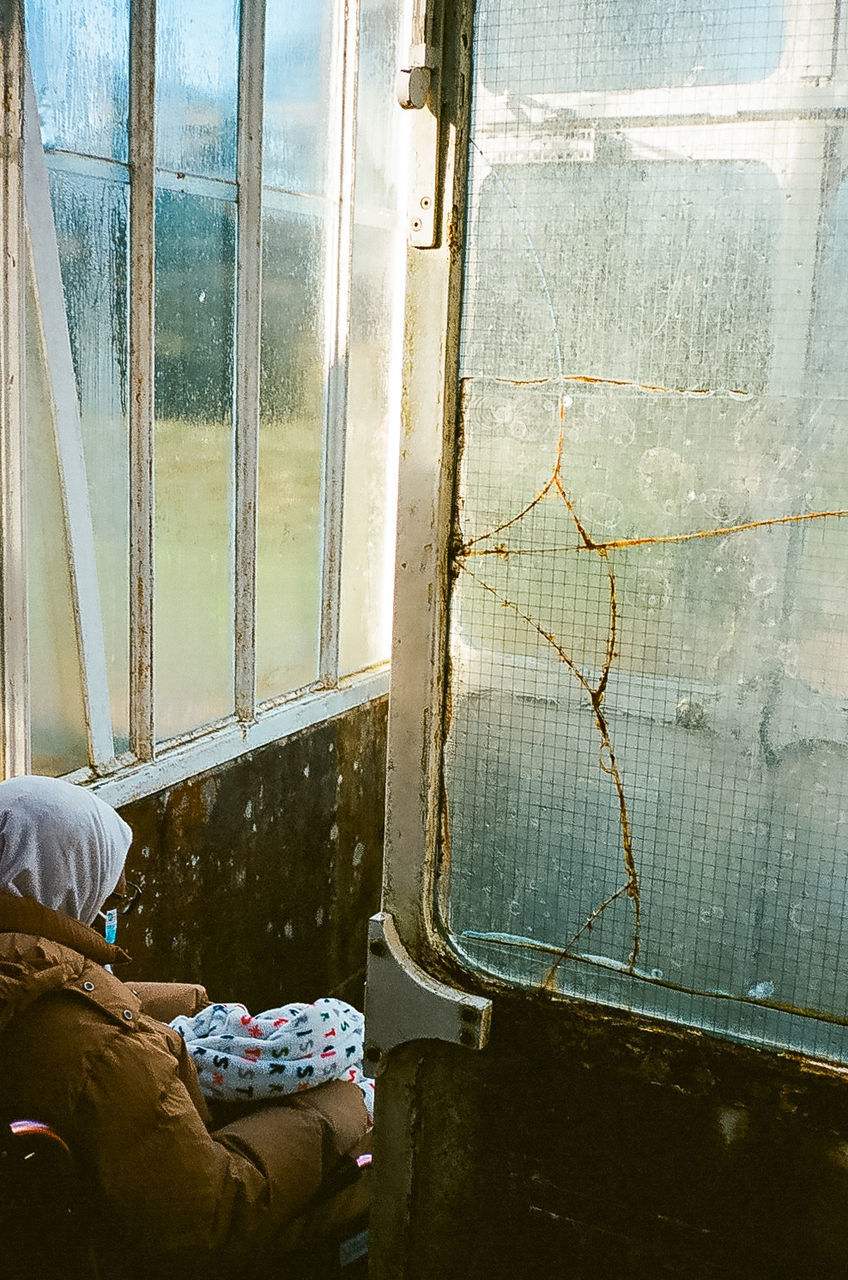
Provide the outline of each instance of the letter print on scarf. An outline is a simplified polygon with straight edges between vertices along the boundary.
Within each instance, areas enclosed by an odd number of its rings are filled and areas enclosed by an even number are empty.
[[[323,998],[311,1004],[297,1003],[251,1015],[243,1004],[214,1004],[192,1017],[178,1017],[169,1024],[181,1034],[196,1065],[202,1093],[209,1098],[264,1101],[336,1079],[347,1080],[357,1084],[363,1094],[369,1116],[373,1120],[374,1081],[362,1075],[364,1019],[359,1011],[334,998]]]

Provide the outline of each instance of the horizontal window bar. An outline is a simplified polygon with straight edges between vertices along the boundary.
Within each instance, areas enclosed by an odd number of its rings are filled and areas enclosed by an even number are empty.
[[[156,188],[188,193],[209,198],[235,202],[237,197],[237,186],[234,182],[156,168],[155,173]]]
[[[233,717],[213,729],[160,749],[154,762],[134,763],[107,778],[92,781],[89,773],[68,775],[68,780],[80,783],[90,782],[91,788],[113,805],[120,806],[175,785],[201,772],[213,768],[386,695],[389,687],[389,670],[387,664],[345,680],[335,690],[319,689],[305,696],[259,711],[255,722],[246,727]]]
[[[85,155],[81,153],[51,150],[45,150],[45,157],[49,170],[70,173],[123,183],[129,182],[129,166],[118,161]]]

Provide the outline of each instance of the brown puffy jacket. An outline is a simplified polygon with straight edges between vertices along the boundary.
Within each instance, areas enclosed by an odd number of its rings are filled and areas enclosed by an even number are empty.
[[[255,1105],[225,1126],[214,1128],[181,1037],[160,1020],[193,1013],[209,1002],[203,989],[188,984],[125,984],[102,966],[127,958],[88,926],[34,902],[0,891],[0,1075],[3,1106],[9,1111],[52,1124],[69,1143],[93,1188],[92,1234],[99,1249],[109,1256],[109,1274],[192,1274],[227,1265],[234,1273],[302,1232],[305,1214],[347,1152],[358,1149],[366,1133],[366,1110],[357,1086],[336,1081],[271,1105]]]

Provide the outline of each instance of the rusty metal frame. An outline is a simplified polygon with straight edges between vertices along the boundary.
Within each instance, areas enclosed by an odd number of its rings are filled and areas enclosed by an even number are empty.
[[[132,751],[141,762],[154,758],[153,570],[153,459],[154,257],[155,207],[154,203],[155,49],[156,0],[131,0],[129,131],[130,204],[130,333],[129,410],[131,511],[130,516],[130,742]]]
[[[323,490],[323,535],[319,663],[319,683],[331,687],[338,679],[340,634],[341,567],[343,536],[344,481],[348,377],[348,330],[353,244],[353,187],[355,162],[358,29],[358,0],[336,0],[336,39],[331,80],[338,88],[333,108],[333,149],[336,160],[329,202],[335,212],[326,259],[326,331]]]
[[[0,639],[0,667],[2,671],[2,766],[5,777],[27,772],[29,765],[29,679],[27,641],[28,618],[27,591],[24,408],[23,404],[24,322],[24,262],[23,125],[24,41],[22,0],[8,0],[0,6],[0,82],[3,99],[2,144],[0,148],[0,591],[2,595],[2,635]]]
[[[449,584],[448,567],[455,466],[458,350],[467,153],[471,38],[474,0],[429,0],[427,11],[416,5],[414,34],[425,30],[441,52],[439,67],[430,69],[426,106],[405,112],[411,158],[392,671],[389,711],[386,816],[382,911],[370,924],[366,1010],[371,1069],[387,1072],[376,1099],[375,1164],[378,1179],[373,1200],[370,1264],[371,1280],[393,1280],[414,1272],[408,1226],[415,1185],[419,1074],[427,1038],[447,1039],[477,1050],[486,1042],[491,1014],[491,1000],[460,990],[474,985],[473,976],[460,977],[435,927],[435,897],[440,858],[441,758],[447,684],[445,659]],[[432,190],[433,231],[418,221],[416,204]],[[417,1008],[414,1026],[402,1017],[397,1004],[413,997]]]
[[[241,11],[237,163],[238,229],[236,273],[235,400],[236,473],[235,482],[235,706],[237,718],[247,723],[254,719],[256,694],[255,631],[260,382],[260,340],[262,281],[262,164],[264,77],[262,72],[265,26],[265,0],[242,0]]]
[[[407,298],[404,338],[402,449],[399,483],[391,698],[390,702],[386,845],[382,908],[392,917],[401,941],[416,962],[426,969],[448,958],[434,926],[434,896],[439,847],[442,727],[446,692],[445,650],[448,594],[448,556],[453,496],[462,243],[467,156],[469,64],[473,0],[432,5],[433,13],[426,16],[429,37],[441,47],[445,74],[434,78],[426,108],[406,113],[413,152],[413,173],[429,170],[437,176],[439,217],[432,248],[411,243],[407,253]]]

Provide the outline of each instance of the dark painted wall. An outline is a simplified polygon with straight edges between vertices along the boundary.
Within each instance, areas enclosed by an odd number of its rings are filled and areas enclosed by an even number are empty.
[[[254,1013],[284,1002],[338,994],[362,1006],[367,917],[379,908],[385,785],[386,703],[383,698],[125,807],[121,811],[135,832],[126,872],[144,888],[141,910],[120,922],[118,941],[133,957],[122,977],[202,981],[213,999],[243,1001]]]
[[[754,1050],[688,1031],[556,1004],[542,997],[497,999],[490,1043],[481,1053],[439,1043],[405,1046],[394,1054],[378,1087],[376,1160],[381,1159],[382,1121],[404,1116],[412,1157],[408,1216],[400,1245],[376,1275],[418,1280],[651,1280],[658,1276],[703,1280],[845,1277],[848,1273],[848,1073],[775,1053]]]

